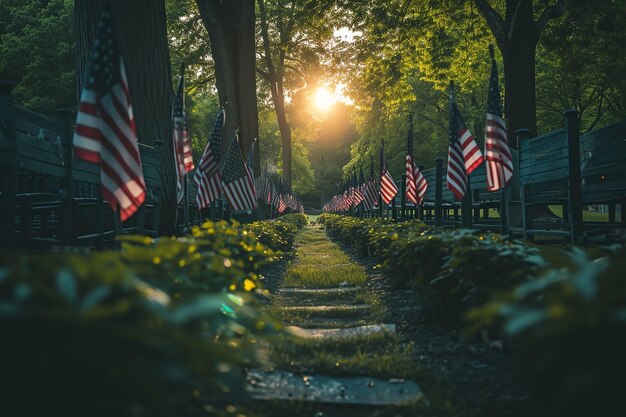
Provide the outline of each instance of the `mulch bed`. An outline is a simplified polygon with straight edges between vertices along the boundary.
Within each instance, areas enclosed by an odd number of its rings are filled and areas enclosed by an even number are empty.
[[[431,400],[432,409],[428,415],[441,415],[495,417],[548,417],[552,415],[546,408],[530,396],[528,389],[530,382],[524,378],[516,361],[515,353],[486,342],[477,337],[468,337],[460,327],[444,327],[430,323],[422,308],[424,304],[419,294],[413,289],[397,288],[381,270],[374,267],[378,264],[375,259],[361,256],[353,249],[340,243],[341,248],[356,262],[364,266],[369,277],[368,286],[379,298],[386,310],[385,323],[396,323],[398,332],[406,343],[413,345],[412,359],[415,365],[415,380]]]

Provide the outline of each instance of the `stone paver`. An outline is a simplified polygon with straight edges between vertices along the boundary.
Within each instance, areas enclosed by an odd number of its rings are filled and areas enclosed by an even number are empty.
[[[358,316],[366,314],[371,311],[371,306],[367,304],[356,304],[354,305],[333,305],[299,306],[288,306],[282,307],[282,310],[289,313],[303,315],[319,317],[335,317]]]
[[[412,381],[398,380],[390,380],[386,381],[368,377],[334,377],[322,375],[300,376],[284,371],[267,372],[254,369],[248,372],[247,390],[255,400],[294,400],[311,402],[362,405],[376,405],[380,406],[399,405],[404,405],[427,401],[418,385]]]
[[[279,289],[277,293],[280,295],[287,294],[294,294],[312,296],[318,295],[321,296],[337,296],[351,294],[355,293],[362,289],[362,287],[357,287],[343,287],[321,288],[310,288],[288,287],[283,288]]]
[[[343,338],[359,336],[366,336],[383,332],[396,333],[396,324],[370,324],[372,325],[367,325],[352,327],[325,329],[308,329],[296,326],[290,326],[285,329],[296,336],[304,338],[320,339],[325,338],[331,339],[334,338]]]

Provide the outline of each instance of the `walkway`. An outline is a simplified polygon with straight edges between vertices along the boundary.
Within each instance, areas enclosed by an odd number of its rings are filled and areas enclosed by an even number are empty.
[[[381,323],[385,313],[376,296],[366,286],[367,276],[363,267],[352,261],[337,244],[331,242],[322,228],[308,225],[298,236],[296,259],[288,266],[279,288],[272,296],[272,313],[287,323],[290,334],[274,340],[269,353],[274,368],[250,370],[248,377],[248,389],[258,406],[258,414],[265,416],[298,415],[316,416],[351,415],[378,416],[411,414],[418,408],[427,406],[427,402],[418,385],[404,378],[412,374],[411,349],[400,340],[394,323]]]

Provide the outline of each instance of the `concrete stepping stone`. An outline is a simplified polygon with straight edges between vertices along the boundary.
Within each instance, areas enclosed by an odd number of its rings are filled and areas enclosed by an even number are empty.
[[[356,304],[354,305],[328,305],[306,306],[287,306],[280,308],[284,311],[292,314],[319,317],[351,317],[365,315],[371,312],[371,306],[367,304]]]
[[[336,377],[321,375],[299,376],[287,371],[277,371],[269,372],[253,369],[248,372],[246,389],[254,400],[292,400],[312,402],[361,405],[376,405],[381,406],[413,404],[420,401],[427,404],[427,400],[418,385],[414,382],[396,379],[386,381],[368,377]]]
[[[297,318],[297,322],[288,321],[292,324],[296,325],[301,328],[308,329],[326,329],[349,328],[357,326],[361,326],[375,324],[375,320],[371,319],[339,318],[327,317],[313,317],[311,318]]]
[[[296,326],[288,326],[286,330],[299,337],[313,339],[321,339],[326,338],[330,339],[337,338],[344,338],[360,336],[368,336],[374,334],[386,332],[392,333],[396,332],[396,324],[372,324],[353,327],[337,328],[327,329],[303,328]]]
[[[294,295],[319,296],[339,296],[348,294],[352,294],[356,293],[364,287],[358,287],[354,286],[352,287],[342,287],[320,288],[310,288],[288,287],[279,289],[277,293],[280,295],[287,295],[285,294]]]

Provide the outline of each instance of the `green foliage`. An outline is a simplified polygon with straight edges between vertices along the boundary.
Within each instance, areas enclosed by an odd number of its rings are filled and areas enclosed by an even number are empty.
[[[309,220],[308,216],[302,213],[290,213],[292,214],[287,214],[279,217],[279,221],[289,223],[293,225],[298,229],[302,229],[309,224]]]
[[[54,114],[55,110],[62,107],[73,108],[76,102],[75,65],[75,47],[73,35],[73,0],[34,1],[10,0],[0,3],[0,78],[10,79],[18,82],[14,94],[17,104],[38,112]]]
[[[275,333],[280,327],[273,319],[262,314],[252,291],[261,291],[256,270],[274,258],[274,252],[260,243],[249,231],[236,224],[206,222],[186,237],[153,239],[145,236],[124,236],[122,251],[95,253],[87,255],[46,253],[28,254],[3,254],[0,258],[0,332],[11,335],[10,342],[0,344],[0,355],[6,359],[0,378],[2,408],[12,415],[84,415],[86,409],[96,416],[133,416],[139,413],[158,416],[199,415],[223,415],[236,409],[245,399],[244,367],[259,363],[262,357],[258,337]]]
[[[524,366],[536,382],[535,389],[554,403],[558,415],[567,416],[597,415],[618,416],[621,406],[619,389],[626,367],[623,353],[626,348],[626,283],[623,278],[626,264],[623,250],[612,256],[593,260],[581,250],[575,249],[570,254],[571,269],[550,269],[538,278],[521,284],[499,299],[471,312],[470,317],[476,329],[486,327],[500,329],[506,337],[520,346],[524,354]]]
[[[308,223],[308,219],[306,215],[298,213],[284,215],[274,221],[265,221],[255,222],[244,226],[245,230],[252,233],[262,244],[276,251],[290,251],[293,247],[294,238],[298,230],[302,228]]]
[[[329,234],[358,249],[361,253],[374,255],[382,261],[382,265],[397,285],[409,285],[419,290],[425,297],[425,312],[436,322],[458,322],[466,311],[487,301],[493,292],[505,289],[528,278],[546,264],[538,250],[520,242],[507,240],[496,234],[475,233],[465,230],[443,232],[428,229],[422,222],[416,221],[394,223],[381,219],[359,219],[331,214],[325,214],[320,217]]]

